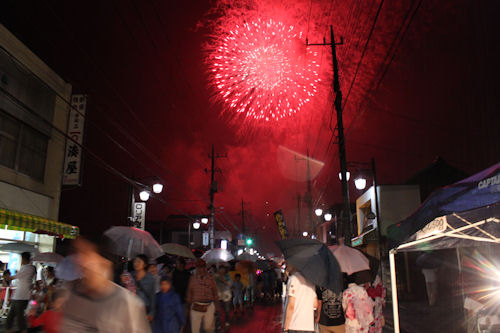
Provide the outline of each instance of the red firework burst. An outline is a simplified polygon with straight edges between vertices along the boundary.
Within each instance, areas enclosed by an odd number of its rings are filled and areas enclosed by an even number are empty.
[[[266,121],[279,120],[300,112],[304,105],[308,103],[317,92],[317,85],[320,81],[319,72],[318,53],[306,48],[300,32],[295,31],[294,27],[271,19],[263,21],[259,19],[242,25],[237,25],[231,30],[215,38],[215,43],[210,59],[210,67],[213,83],[219,92],[219,96],[230,110],[245,114],[247,118]]]

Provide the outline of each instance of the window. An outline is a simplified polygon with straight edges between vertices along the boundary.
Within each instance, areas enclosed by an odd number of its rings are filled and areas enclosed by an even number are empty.
[[[0,110],[0,164],[7,167],[29,176],[43,182],[48,142],[48,137],[4,112]]]

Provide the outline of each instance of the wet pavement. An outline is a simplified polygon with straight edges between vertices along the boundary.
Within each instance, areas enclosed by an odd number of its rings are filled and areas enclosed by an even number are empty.
[[[242,317],[233,319],[232,323],[228,331],[230,333],[245,333],[249,332],[268,333],[281,333],[282,303],[277,303],[272,305],[256,304],[253,310],[247,310]]]

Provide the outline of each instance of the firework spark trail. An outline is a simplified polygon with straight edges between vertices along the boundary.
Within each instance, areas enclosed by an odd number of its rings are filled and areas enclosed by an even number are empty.
[[[319,52],[304,48],[303,34],[290,25],[271,19],[263,20],[259,19],[251,22],[245,22],[241,25],[236,25],[224,34],[220,34],[216,39],[210,67],[213,83],[217,89],[221,100],[225,103],[227,108],[244,114],[249,118],[266,121],[280,120],[300,112],[301,108],[313,98],[318,91],[319,75]]]

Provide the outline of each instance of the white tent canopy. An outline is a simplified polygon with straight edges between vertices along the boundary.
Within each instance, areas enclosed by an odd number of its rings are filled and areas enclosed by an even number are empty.
[[[403,243],[389,252],[394,322],[394,332],[400,333],[396,277],[395,256],[396,252],[435,250],[449,248],[467,247],[476,246],[486,243],[495,244],[500,244],[500,202],[495,204],[474,209],[466,212],[454,213],[434,219]]]

